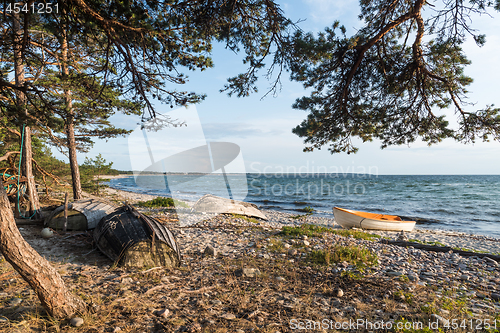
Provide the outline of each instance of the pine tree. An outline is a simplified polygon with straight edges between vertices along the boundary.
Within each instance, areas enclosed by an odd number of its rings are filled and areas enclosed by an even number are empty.
[[[346,29],[337,22],[316,37],[298,31],[289,41],[290,59],[289,64],[293,80],[303,82],[304,86],[313,90],[310,96],[299,98],[293,106],[298,109],[310,111],[309,116],[292,131],[306,140],[306,152],[327,145],[332,153],[343,152],[352,153],[358,150],[352,143],[351,138],[358,137],[365,141],[381,139],[383,148],[392,145],[409,144],[419,137],[430,145],[441,141],[446,138],[453,138],[464,143],[473,142],[477,139],[500,139],[500,109],[488,105],[479,110],[472,110],[474,105],[466,103],[467,87],[473,80],[464,74],[464,67],[470,63],[462,49],[462,45],[467,37],[473,38],[480,47],[485,41],[485,36],[478,33],[471,27],[471,14],[487,14],[493,4],[487,1],[453,2],[432,3],[421,0],[396,2],[381,0],[360,1],[362,19],[366,25],[352,36],[346,36]],[[459,129],[452,129],[440,110],[453,107],[458,115]]]
[[[21,129],[21,175],[27,178],[27,186],[26,191],[29,198],[30,204],[29,214],[37,218],[40,216],[40,205],[32,168],[31,127],[23,125]],[[21,17],[19,13],[15,13],[11,17],[12,21],[13,51],[15,87],[23,87],[25,84],[25,54],[23,50],[26,43],[22,37],[22,28]],[[27,115],[27,100],[24,91],[16,90],[16,105],[18,112]]]
[[[62,15],[57,21],[49,20],[44,20],[41,25],[41,29],[46,32],[45,43],[41,42],[37,44],[51,56],[39,65],[45,67],[44,74],[37,84],[51,93],[45,95],[41,108],[49,103],[51,113],[59,120],[62,127],[54,126],[54,123],[48,124],[54,132],[54,144],[61,148],[59,143],[63,141],[67,149],[71,170],[74,199],[82,199],[82,192],[80,174],[77,159],[77,151],[86,152],[93,144],[92,138],[106,139],[128,134],[130,131],[113,126],[108,119],[117,112],[141,115],[141,103],[127,101],[121,98],[122,91],[112,82],[103,83],[101,76],[97,76],[93,73],[100,69],[95,65],[103,61],[104,53],[98,42],[92,42],[88,36],[83,36],[71,30],[65,14],[66,8],[65,4],[60,3]]]
[[[34,17],[29,13],[24,13],[23,38],[21,53],[30,64],[32,79],[18,84],[10,83],[3,66],[0,81],[0,93],[8,102],[16,94],[23,94],[30,106],[24,116],[26,121],[60,130],[66,125],[58,113],[63,109],[76,123],[77,103],[87,102],[84,97],[77,97],[77,85],[72,83],[75,79],[83,83],[101,79],[104,94],[114,94],[113,89],[118,88],[119,95],[144,106],[146,110],[145,117],[155,117],[155,112],[152,101],[158,99],[173,106],[199,102],[204,98],[203,94],[177,90],[176,86],[186,82],[187,76],[179,69],[202,70],[213,65],[209,55],[214,41],[223,42],[231,49],[238,51],[242,48],[246,54],[245,60],[249,65],[248,72],[240,76],[229,85],[247,80],[249,87],[256,81],[256,71],[263,66],[264,59],[270,55],[272,46],[277,45],[290,23],[284,17],[278,6],[272,1],[249,0],[241,1],[125,1],[71,0],[56,3],[67,6],[64,12],[38,15]],[[49,313],[56,317],[65,317],[77,312],[86,312],[82,301],[68,292],[58,273],[25,242],[17,230],[5,192],[0,188],[0,249],[6,258],[21,275],[37,292],[42,303]],[[32,26],[54,27],[61,19],[67,33],[68,53],[71,49],[69,36],[81,36],[77,44],[85,50],[101,50],[93,69],[74,72],[62,70],[58,93],[66,94],[61,107],[61,100],[54,98],[54,91],[42,84],[44,71],[49,70],[45,64],[47,57],[58,58],[57,54],[50,54],[51,48],[39,43],[28,36]],[[4,116],[16,116],[16,108],[2,98]],[[4,18],[11,19],[12,14],[5,11],[9,2],[4,2],[2,24],[4,30],[10,29]],[[8,54],[13,44],[3,39],[0,45],[2,56]],[[82,127],[88,119],[81,118]],[[164,119],[166,126],[173,120]],[[64,39],[57,42],[64,46]],[[112,105],[103,105],[109,110]],[[278,51],[275,56],[282,56]]]

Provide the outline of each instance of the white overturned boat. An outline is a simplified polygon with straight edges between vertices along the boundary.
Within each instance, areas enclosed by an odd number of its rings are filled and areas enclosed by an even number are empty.
[[[335,217],[335,221],[344,228],[355,228],[375,230],[396,231],[412,231],[416,223],[415,221],[403,221],[400,217],[391,215],[379,214],[352,210],[335,207],[334,206],[333,211]]]

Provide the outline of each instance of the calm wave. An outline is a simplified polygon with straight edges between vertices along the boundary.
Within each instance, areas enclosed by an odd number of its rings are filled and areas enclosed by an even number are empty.
[[[227,180],[231,186],[232,194],[238,198],[246,197],[245,201],[252,202],[265,208],[294,212],[308,205],[316,210],[316,214],[331,215],[332,207],[337,206],[345,208],[398,215],[406,219],[416,220],[419,227],[455,230],[500,237],[500,175],[453,175],[435,176],[423,175],[395,176],[385,175],[381,176],[352,174],[346,175],[331,174],[311,175],[267,175],[247,174],[246,185],[241,184],[242,175],[227,174]],[[170,189],[164,185],[159,186],[158,176],[143,177],[139,187],[132,177],[110,180],[110,187],[141,193],[161,195],[170,195],[187,200],[195,200],[200,196],[207,193],[228,197],[224,180],[217,176],[200,178],[194,175],[167,175],[168,183],[176,190],[171,193]],[[199,181],[191,181],[197,177]]]

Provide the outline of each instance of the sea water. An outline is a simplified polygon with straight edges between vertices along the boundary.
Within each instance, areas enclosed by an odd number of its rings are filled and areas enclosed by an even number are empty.
[[[332,217],[332,208],[336,206],[350,209],[402,216],[406,220],[417,220],[417,227],[460,231],[491,236],[500,238],[500,175],[379,175],[357,174],[246,174],[246,186],[239,185],[231,189],[234,195],[264,208],[303,214],[300,210],[306,207],[314,208],[316,214]],[[114,188],[140,193],[171,196],[186,200],[195,200],[206,193],[228,197],[225,186],[220,186],[221,177],[204,176],[202,182],[189,182],[200,175],[165,175],[168,184],[186,184],[176,188],[175,193],[171,193],[169,186],[157,187],[157,176],[152,176],[149,187],[147,176],[142,179],[140,187],[135,182],[133,176],[110,180],[109,185]],[[234,184],[236,179],[241,180],[242,175],[227,174],[227,184]]]

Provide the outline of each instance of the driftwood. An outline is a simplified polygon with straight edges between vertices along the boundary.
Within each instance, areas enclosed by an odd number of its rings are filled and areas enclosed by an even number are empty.
[[[245,202],[237,201],[215,196],[208,193],[198,200],[193,207],[193,209],[199,212],[212,213],[230,213],[262,218],[260,219],[267,220],[265,214],[258,210],[257,206],[253,204]]]
[[[487,257],[500,263],[500,256],[487,253],[479,253],[470,251],[466,251],[452,248],[447,246],[440,246],[423,244],[414,242],[398,241],[386,241],[385,244],[395,245],[405,247],[413,247],[417,249],[421,249],[423,250],[437,252],[451,252],[456,253],[462,256],[475,256],[481,258]]]
[[[181,261],[180,252],[175,237],[166,227],[156,220],[140,213],[129,205],[125,205],[102,219],[98,224],[93,234],[94,240],[100,250],[118,265],[133,267],[149,267],[153,266],[174,267],[179,266]]]
[[[20,219],[16,218],[15,221],[16,221],[16,225],[43,225],[44,221],[44,219]]]

